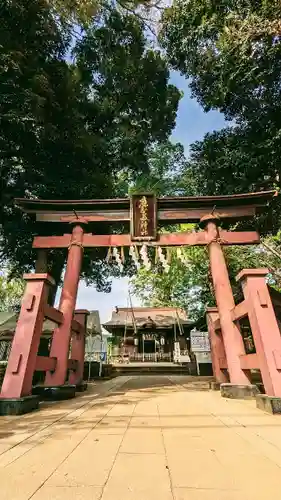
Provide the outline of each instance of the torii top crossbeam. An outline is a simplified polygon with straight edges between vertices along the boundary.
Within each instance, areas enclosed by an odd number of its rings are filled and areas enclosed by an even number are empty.
[[[71,229],[68,223],[87,224],[90,231],[94,231],[95,224],[104,222],[112,224],[117,223],[130,224],[131,228],[130,234],[122,234],[100,235],[84,232],[83,247],[112,246],[127,246],[145,241],[151,245],[175,246],[186,245],[203,245],[207,244],[205,232],[157,234],[158,221],[161,226],[166,224],[185,223],[196,223],[211,215],[221,221],[235,222],[239,220],[250,219],[265,208],[276,194],[275,190],[262,192],[233,195],[190,197],[169,197],[157,198],[153,195],[147,194],[134,195],[130,198],[86,200],[51,200],[29,199],[15,199],[16,204],[26,213],[35,215],[38,223],[48,222],[57,227],[60,225],[65,234],[61,236],[38,236],[34,238],[33,248],[64,248],[69,246],[71,237]],[[259,235],[255,232],[234,232],[220,231],[221,242],[226,245],[233,244],[251,244],[259,242]]]

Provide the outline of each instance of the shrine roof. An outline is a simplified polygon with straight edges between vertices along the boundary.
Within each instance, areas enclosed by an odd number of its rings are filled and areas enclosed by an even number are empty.
[[[103,323],[104,328],[111,332],[119,328],[125,328],[125,324],[128,329],[133,329],[135,322],[136,328],[149,328],[150,326],[159,329],[172,328],[174,325],[179,323],[183,326],[194,325],[193,321],[188,320],[186,312],[180,308],[172,307],[153,308],[147,307],[143,308],[137,307],[132,309],[130,308],[117,308],[117,312],[113,310],[111,320],[104,324]]]

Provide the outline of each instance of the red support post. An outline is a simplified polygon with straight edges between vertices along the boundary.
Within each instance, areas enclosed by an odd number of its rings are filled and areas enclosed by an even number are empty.
[[[69,349],[71,336],[71,325],[75,308],[79,282],[83,253],[83,237],[84,233],[83,228],[79,225],[74,225],[71,240],[69,248],[66,268],[62,292],[60,300],[59,309],[63,314],[63,323],[54,331],[50,353],[50,357],[57,358],[56,368],[54,372],[47,372],[45,380],[45,386],[59,386],[64,385],[67,377]]]
[[[258,363],[266,393],[269,396],[281,397],[281,338],[279,328],[265,278],[268,273],[268,269],[244,269],[239,274],[236,279],[242,283],[243,292],[248,306],[248,316],[257,353]]]
[[[23,276],[27,283],[22,302],[21,309],[15,332],[6,372],[2,387],[0,398],[18,398],[30,395],[32,390],[32,382],[33,376],[36,366],[38,349],[44,321],[44,309],[47,299],[50,285],[55,285],[53,279],[47,274],[28,274]]]
[[[245,354],[243,340],[237,325],[232,318],[232,312],[235,307],[235,304],[223,251],[220,244],[219,233],[217,225],[217,220],[211,215],[205,219],[205,228],[207,235],[211,273],[212,277],[215,295],[219,316],[226,357],[230,383],[234,385],[251,385],[246,371],[242,370],[240,364],[240,356]]]
[[[89,311],[85,310],[76,310],[74,315],[74,319],[83,325],[84,331],[79,333],[72,330],[71,355],[71,359],[77,361],[77,365],[75,370],[70,371],[69,379],[69,383],[75,385],[80,385],[83,381],[84,366],[85,348],[85,343],[87,331],[87,316],[89,315]]]
[[[221,369],[221,365],[225,363],[225,351],[223,341],[220,330],[216,331],[215,326],[215,321],[219,318],[218,309],[216,308],[207,308],[207,320],[209,336],[211,349],[211,353],[213,372],[216,382],[220,383],[224,383],[228,382],[227,374]]]

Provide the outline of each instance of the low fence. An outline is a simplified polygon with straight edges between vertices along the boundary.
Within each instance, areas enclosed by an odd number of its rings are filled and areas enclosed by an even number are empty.
[[[140,353],[136,353],[134,354],[130,354],[129,357],[129,361],[134,362],[172,362],[172,354],[170,353],[143,353],[145,354]]]

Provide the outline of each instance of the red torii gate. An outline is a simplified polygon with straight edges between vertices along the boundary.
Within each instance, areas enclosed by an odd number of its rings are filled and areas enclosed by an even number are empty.
[[[40,251],[40,265],[44,264],[47,272],[46,258],[47,250],[55,248],[68,248],[68,253],[62,293],[58,310],[47,305],[47,289],[52,283],[52,278],[46,274],[36,274],[25,275],[27,283],[17,327],[0,397],[0,413],[29,411],[39,405],[35,396],[31,396],[33,374],[35,370],[46,371],[45,386],[48,390],[62,389],[62,397],[74,396],[76,385],[81,387],[83,370],[85,326],[87,311],[76,311],[76,319],[74,319],[76,300],[83,255],[83,247],[122,247],[146,244],[150,246],[159,246],[208,245],[210,265],[224,345],[228,373],[231,384],[235,386],[251,386],[246,372],[241,366],[240,357],[244,350],[243,342],[237,326],[233,320],[234,301],[222,248],[223,245],[235,245],[258,244],[260,240],[257,231],[239,232],[224,231],[220,227],[221,223],[229,223],[252,218],[266,207],[276,192],[270,191],[257,193],[223,196],[160,198],[156,199],[153,195],[147,194],[135,195],[131,198],[100,200],[43,200],[17,199],[16,203],[24,212],[36,217],[39,230],[42,223],[49,223],[51,232],[54,227],[61,227],[61,236],[35,236],[32,247]],[[49,358],[40,358],[37,354],[44,317],[52,319],[59,326],[54,330]],[[130,225],[130,233],[103,235],[87,232],[84,228],[89,227],[93,231],[96,223],[104,222],[112,224],[119,223]],[[174,233],[158,233],[158,224],[200,223],[204,230],[198,232]],[[68,359],[71,340],[72,338],[71,358]]]

